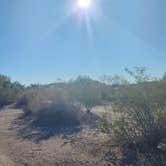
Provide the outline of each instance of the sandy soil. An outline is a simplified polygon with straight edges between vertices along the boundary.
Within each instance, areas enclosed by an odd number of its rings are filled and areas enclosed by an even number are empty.
[[[79,132],[68,135],[61,134],[53,136],[47,139],[44,139],[39,142],[36,142],[31,139],[24,138],[19,135],[19,130],[24,126],[18,125],[19,123],[14,123],[19,121],[18,118],[22,115],[22,111],[18,109],[6,108],[0,111],[0,166],[105,166],[110,165],[103,159],[106,148],[103,146],[105,141],[108,139],[108,136],[100,133],[100,132],[94,129],[85,128]]]

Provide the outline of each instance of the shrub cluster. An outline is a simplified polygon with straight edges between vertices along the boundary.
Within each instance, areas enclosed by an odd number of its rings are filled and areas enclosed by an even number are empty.
[[[133,76],[136,81],[134,84],[128,85],[120,88],[116,94],[117,99],[114,103],[114,111],[120,111],[122,116],[110,124],[106,123],[105,124],[106,131],[111,132],[111,141],[116,145],[122,149],[122,153],[123,157],[121,164],[128,165],[139,165],[143,166],[145,165],[154,166],[158,165],[163,166],[166,164],[166,149],[161,146],[162,145],[166,146],[166,100],[166,82],[163,80],[151,80],[149,76],[145,72],[143,69],[136,68],[136,71],[129,71],[128,69],[129,74]]]
[[[22,90],[23,92],[24,87],[20,84],[17,82],[12,83],[10,79],[11,78],[6,77],[8,76],[0,75],[0,106],[11,104],[17,102],[18,99],[21,94]]]
[[[87,115],[89,111],[82,111],[84,107],[89,110],[94,106],[98,104],[100,104],[101,101],[99,93],[95,85],[92,86],[91,82],[87,84],[85,81],[82,82],[76,81],[68,83],[60,83],[48,85],[39,85],[28,87],[24,92],[18,103],[23,109],[25,113],[25,115],[29,115],[30,116],[34,119],[36,124],[42,126],[42,125],[55,127],[56,126],[64,126],[79,125],[83,123],[90,123],[90,120]],[[89,112],[89,117],[94,120],[97,120],[97,117],[96,117]],[[84,85],[79,85],[82,84]]]

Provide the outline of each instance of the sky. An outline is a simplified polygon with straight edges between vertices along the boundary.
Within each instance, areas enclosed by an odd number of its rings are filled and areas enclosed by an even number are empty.
[[[131,68],[135,66],[145,66],[149,72],[156,76],[161,76],[166,70],[166,0],[93,0],[92,5],[85,9],[77,7],[78,0],[0,0],[0,74],[8,75],[14,81],[19,81],[24,84],[37,83],[48,83],[56,81],[58,78],[65,79],[69,79],[81,75],[87,75],[96,78],[104,74],[110,75],[117,74],[124,74],[124,68]]]

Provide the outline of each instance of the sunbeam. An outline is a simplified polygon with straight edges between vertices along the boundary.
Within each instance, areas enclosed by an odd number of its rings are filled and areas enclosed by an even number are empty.
[[[96,22],[99,17],[100,19],[101,13],[100,4],[100,0],[71,0],[71,2],[69,6],[69,10],[71,14],[72,12],[72,17],[76,19],[76,23],[82,24],[81,25],[81,26],[85,25],[86,27],[88,38],[89,41],[92,45],[93,41],[93,23],[95,20]]]
[[[91,0],[78,0],[77,4],[78,6],[79,7],[85,9],[89,8],[91,5]]]

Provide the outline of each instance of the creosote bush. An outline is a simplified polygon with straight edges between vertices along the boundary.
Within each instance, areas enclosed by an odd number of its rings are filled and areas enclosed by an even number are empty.
[[[121,112],[121,117],[116,120],[110,124],[106,124],[106,129],[110,128],[111,133],[112,135],[111,140],[114,144],[123,149],[123,154],[125,157],[125,159],[121,161],[127,165],[139,165],[143,166],[147,165],[151,166],[156,165],[164,166],[166,163],[166,149],[161,149],[160,146],[162,144],[166,145],[166,98],[166,91],[164,91],[166,84],[163,80],[152,80],[150,76],[147,75],[144,68],[135,68],[135,71],[125,70],[135,79],[135,83],[131,85],[120,88],[117,93],[117,99],[115,103],[115,111]],[[131,158],[131,154],[135,156]]]
[[[62,127],[67,126],[67,127],[76,125],[87,124],[91,123],[89,117],[94,120],[97,120],[97,116],[91,114],[83,111],[83,107],[88,107],[97,104],[98,98],[92,94],[90,96],[89,88],[87,92],[86,88],[81,90],[85,92],[81,94],[81,91],[77,86],[73,87],[74,82],[71,86],[71,83],[67,85],[67,84],[63,83],[63,84],[44,86],[35,86],[27,88],[27,89],[22,96],[19,101],[18,104],[19,105],[23,108],[25,115],[30,116],[33,118],[34,122],[35,125],[51,127]],[[93,102],[92,100],[89,102],[88,98],[93,98]],[[71,94],[71,89],[73,90],[72,92]],[[88,92],[89,96],[85,94],[87,94]]]

